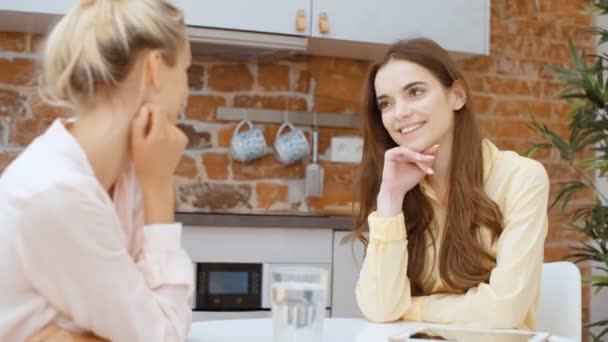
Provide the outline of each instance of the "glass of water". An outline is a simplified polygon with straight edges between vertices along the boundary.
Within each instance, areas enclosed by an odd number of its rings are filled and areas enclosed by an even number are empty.
[[[325,316],[326,297],[328,280],[328,274],[327,269],[302,267],[275,268],[271,273],[272,281],[271,297],[274,337],[274,342],[322,342],[323,320]]]

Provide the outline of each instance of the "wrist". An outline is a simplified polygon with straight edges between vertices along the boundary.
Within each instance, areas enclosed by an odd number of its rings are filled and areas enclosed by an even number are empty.
[[[174,223],[174,188],[172,182],[155,182],[143,183],[142,181],[142,190],[143,196],[145,224],[148,225],[153,224]]]
[[[377,215],[380,217],[390,217],[396,215],[402,211],[403,201],[404,201],[405,193],[394,191],[383,190],[382,187],[377,196]]]

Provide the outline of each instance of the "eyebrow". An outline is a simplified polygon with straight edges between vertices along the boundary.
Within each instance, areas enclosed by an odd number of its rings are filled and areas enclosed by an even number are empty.
[[[421,81],[415,81],[405,85],[402,89],[402,91],[405,91],[415,86],[420,85],[424,85],[425,83]],[[378,96],[377,95],[377,100],[380,100],[388,97],[389,96],[383,94]]]

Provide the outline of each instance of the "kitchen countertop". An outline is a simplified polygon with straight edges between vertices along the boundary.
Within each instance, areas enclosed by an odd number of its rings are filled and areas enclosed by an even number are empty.
[[[353,221],[351,217],[345,216],[331,216],[319,214],[301,213],[284,213],[262,214],[241,214],[219,213],[178,212],[176,212],[176,220],[187,226],[218,227],[277,228],[302,228],[321,229],[344,230],[351,230],[353,225]]]

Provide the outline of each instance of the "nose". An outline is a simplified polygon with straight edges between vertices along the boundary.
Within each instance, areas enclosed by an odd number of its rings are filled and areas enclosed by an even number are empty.
[[[407,101],[398,100],[395,104],[395,117],[400,120],[408,117],[412,114],[410,106],[405,102]]]

